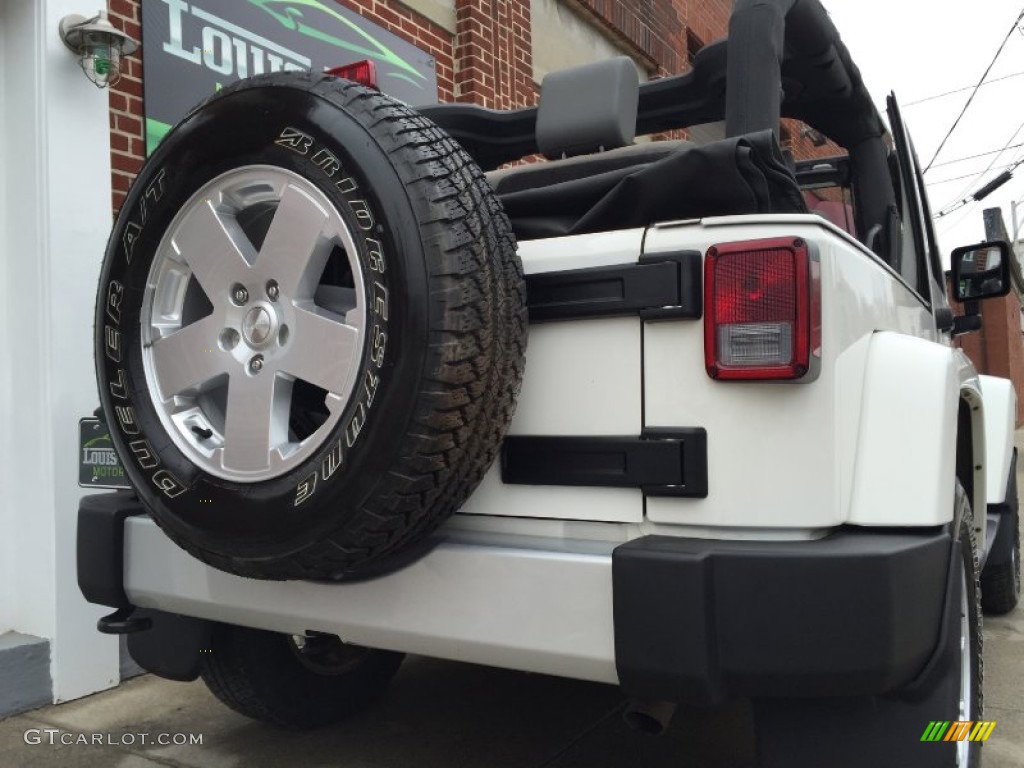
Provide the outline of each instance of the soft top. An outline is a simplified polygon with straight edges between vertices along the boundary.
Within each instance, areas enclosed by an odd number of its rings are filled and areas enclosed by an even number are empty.
[[[507,183],[496,186],[517,238],[521,240],[642,227],[658,222],[728,215],[807,212],[801,192],[770,130],[699,145],[680,143],[662,156],[653,155],[648,161],[577,176],[570,175],[566,179],[546,178],[543,170],[526,174],[527,180],[540,174],[542,184],[516,186],[516,175],[506,177]]]

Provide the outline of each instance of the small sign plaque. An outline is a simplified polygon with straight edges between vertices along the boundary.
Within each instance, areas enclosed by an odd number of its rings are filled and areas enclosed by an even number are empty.
[[[80,419],[79,462],[79,483],[80,487],[118,489],[130,489],[131,485],[114,449],[107,426],[96,418]]]

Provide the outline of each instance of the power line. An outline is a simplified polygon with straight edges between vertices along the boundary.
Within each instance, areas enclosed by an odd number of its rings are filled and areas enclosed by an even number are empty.
[[[1010,208],[1012,221],[1012,225],[1014,230],[1012,237],[1015,245],[1019,242],[1020,231],[1016,213],[1016,207],[1024,201],[1024,197],[1022,197],[1011,204]],[[1022,35],[1024,35],[1024,31],[1022,31]]]
[[[944,217],[964,206],[981,200],[995,190],[1011,180],[1013,172],[1018,167],[1024,163],[1024,157],[1020,157],[1004,168],[1000,174],[968,197],[946,205],[938,213],[934,214],[933,219]]]
[[[919,99],[901,106],[905,109],[914,106],[934,100],[966,91],[978,86],[967,86],[937,94]],[[1024,75],[1024,71],[1021,71],[990,80],[983,83],[981,87],[987,86],[993,84],[1009,79]]]
[[[1009,181],[1012,177],[1012,172],[1018,167],[1024,163],[1024,158],[1013,163],[1005,168],[1000,175],[976,191],[970,196],[962,199],[954,203],[949,204],[933,216],[933,218],[942,218],[964,206],[979,201],[996,189]]]
[[[935,186],[960,180],[970,178],[976,178],[977,174],[971,173],[956,177],[935,181],[929,181],[927,186]],[[1001,170],[1017,168],[1017,164],[1013,163],[1008,163],[1008,164],[988,169],[991,170]]]
[[[927,173],[963,117],[996,61],[999,57],[1017,26],[1024,17],[1024,8],[1022,8],[1018,16],[1010,28],[992,60],[989,64],[978,83],[974,88],[963,108],[948,131],[931,159],[925,168],[923,173]]]
[[[986,168],[975,176],[975,179],[979,179],[991,170],[999,158],[1011,145],[1024,128],[1024,121],[1022,121],[1008,140],[1004,148],[994,155]],[[966,184],[960,193],[950,202],[943,206],[935,216],[940,217],[945,215],[964,204],[963,195],[967,194],[974,183],[973,179],[971,183]],[[1016,154],[1010,164],[1015,162],[1020,153]]]
[[[980,201],[974,200],[970,200],[969,204],[962,208],[962,212],[960,216],[947,221],[949,222],[944,225],[937,221],[935,226],[939,227],[938,236],[941,238],[959,227],[969,216],[973,212]],[[1024,201],[1023,197],[1017,201],[1018,205]],[[932,218],[938,218],[937,216]]]
[[[972,212],[977,204],[976,201],[966,208],[961,216],[951,221],[948,225],[941,228],[938,233],[939,237],[942,238],[962,224]]]
[[[964,162],[970,160],[988,156],[994,154],[999,154],[1010,149],[1015,149],[1024,146],[1024,143],[1019,143],[1011,146],[1007,146],[1001,149],[988,151],[973,155],[963,157],[957,159],[934,164],[932,167],[937,168]],[[943,182],[928,182],[932,184],[945,183]],[[958,178],[967,178],[965,176]]]

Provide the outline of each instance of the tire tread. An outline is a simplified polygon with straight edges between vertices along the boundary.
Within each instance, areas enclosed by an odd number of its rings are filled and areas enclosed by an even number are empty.
[[[509,219],[478,166],[454,139],[424,116],[384,95],[345,80],[312,73],[277,73],[258,76],[230,85],[193,109],[198,112],[214,101],[248,89],[273,87],[300,88],[327,100],[361,123],[387,154],[406,187],[428,255],[429,293],[446,307],[439,323],[431,329],[422,382],[408,431],[400,440],[399,459],[384,476],[367,504],[342,519],[336,528],[283,557],[255,560],[207,550],[163,527],[180,545],[211,566],[244,576],[267,579],[347,579],[385,568],[389,558],[425,539],[466,501],[494,461],[514,412],[524,370],[527,324],[525,281]]]

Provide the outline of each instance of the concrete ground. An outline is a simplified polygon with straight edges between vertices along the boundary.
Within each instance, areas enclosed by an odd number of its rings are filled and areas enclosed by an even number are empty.
[[[254,722],[227,709],[200,683],[174,683],[148,675],[133,679],[118,688],[66,704],[47,707],[0,721],[0,766],[20,768],[154,768],[161,765],[182,768],[275,768],[343,766],[350,768],[682,768],[753,768],[752,723],[748,707],[738,702],[711,713],[678,713],[666,735],[654,738],[631,732],[621,719],[623,701],[617,690],[609,686],[421,658],[408,659],[383,700],[372,710],[335,727],[304,733],[289,732]],[[983,751],[983,768],[1024,768],[1024,603],[1007,617],[985,619],[985,717],[998,723]],[[162,734],[202,735],[202,745],[142,744],[139,733],[154,741]],[[95,733],[112,744],[60,744],[64,741],[90,740]],[[1017,445],[1024,456],[1024,432],[1017,432]],[[1019,487],[1024,488],[1024,463],[1018,467]]]
[[[47,707],[0,721],[0,765],[21,768],[175,767],[220,768],[265,768],[338,766],[349,768],[612,768],[681,768],[746,768],[753,766],[751,721],[747,707],[738,703],[708,714],[679,713],[667,735],[656,738],[632,733],[621,720],[622,700],[616,689],[606,686],[414,657],[406,662],[385,698],[371,711],[336,727],[305,733],[288,732],[248,720],[222,706],[201,683],[172,683],[146,674],[116,689],[63,705]],[[986,718],[999,723],[984,750],[984,768],[1021,768],[1024,764],[1024,607],[1007,616],[985,622]],[[146,734],[153,741],[161,734],[202,734],[202,745],[140,744],[141,738],[129,734]],[[98,733],[116,745],[59,744],[63,732],[67,741]],[[46,729],[58,729],[51,746]]]

